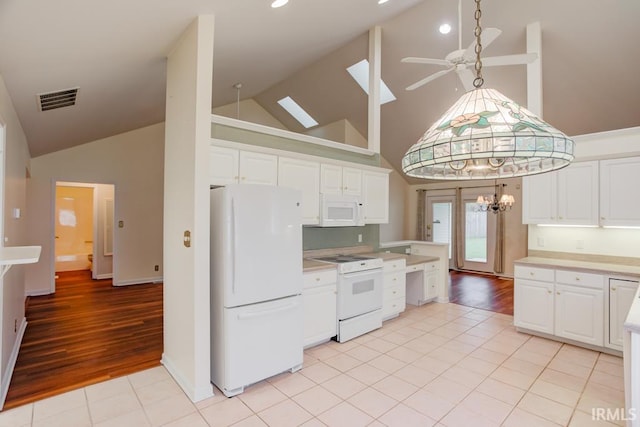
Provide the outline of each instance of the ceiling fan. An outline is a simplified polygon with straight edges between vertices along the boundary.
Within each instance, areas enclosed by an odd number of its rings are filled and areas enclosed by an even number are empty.
[[[472,70],[476,60],[476,39],[466,49],[462,49],[461,44],[462,35],[461,26],[461,0],[458,1],[458,49],[450,53],[443,59],[412,57],[404,57],[401,62],[408,63],[440,65],[446,67],[446,69],[439,71],[428,76],[407,87],[406,90],[410,91],[418,88],[452,71],[456,71],[466,91],[474,89],[473,83],[475,76]],[[517,54],[482,58],[482,66],[485,67],[511,65],[528,64],[539,58],[536,53],[526,53],[522,54]],[[496,28],[487,28],[482,30],[482,48],[483,50],[488,46],[500,35],[502,31]]]

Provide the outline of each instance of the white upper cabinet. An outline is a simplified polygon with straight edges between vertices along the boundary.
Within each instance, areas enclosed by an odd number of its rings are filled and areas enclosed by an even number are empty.
[[[326,194],[342,194],[347,195],[360,196],[362,192],[362,172],[360,169],[345,167],[323,163],[321,166],[321,193]]]
[[[210,162],[209,185],[226,185],[232,183],[260,184],[269,185],[277,185],[277,156],[269,154],[246,151],[231,148],[216,146],[211,146],[209,150]]]
[[[578,225],[598,225],[598,162],[594,161],[574,163],[558,171],[523,177],[523,224],[555,224]]]
[[[555,173],[544,173],[541,174],[523,177],[523,188],[522,192],[523,202],[523,224],[548,224],[555,223],[556,219],[557,203],[557,186]]]
[[[557,223],[561,224],[582,225],[598,225],[598,198],[599,188],[598,161],[585,162],[575,163],[557,172],[557,194],[558,198],[557,203]]]
[[[604,226],[640,226],[640,198],[634,197],[638,192],[638,186],[640,182],[640,157],[623,158],[600,161],[600,224]]]
[[[307,225],[314,225],[319,224],[319,199],[320,177],[320,164],[317,162],[289,158],[280,156],[278,162],[278,185],[298,189],[302,191],[302,224]]]
[[[364,213],[364,222],[367,224],[375,224],[388,223],[389,213],[389,178],[388,173],[384,173],[369,171],[362,171],[362,198]]]

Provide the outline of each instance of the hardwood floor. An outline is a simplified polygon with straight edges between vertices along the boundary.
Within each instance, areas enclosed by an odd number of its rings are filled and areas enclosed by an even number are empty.
[[[513,280],[511,279],[473,273],[450,271],[450,302],[458,304],[505,314],[513,315]]]
[[[28,298],[26,309],[27,326],[10,385],[4,408],[11,408],[84,386],[121,376],[159,365],[163,347],[163,321],[162,284],[146,284],[113,288],[111,280],[91,280],[90,271],[60,272],[55,294]]]

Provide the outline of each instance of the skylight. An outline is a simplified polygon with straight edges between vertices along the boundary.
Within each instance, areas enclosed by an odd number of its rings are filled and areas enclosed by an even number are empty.
[[[367,59],[365,59],[347,68],[347,70],[365,92],[368,96],[369,84],[369,63]],[[380,86],[380,103],[383,104],[396,100],[396,98],[385,83],[381,79]]]
[[[288,96],[277,101],[279,105],[280,105],[301,124],[306,128],[309,128],[318,125],[318,122],[314,119],[301,107],[290,97]]]

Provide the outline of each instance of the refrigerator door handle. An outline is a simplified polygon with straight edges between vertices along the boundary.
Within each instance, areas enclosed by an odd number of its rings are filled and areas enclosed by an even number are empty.
[[[236,216],[234,199],[231,197],[231,234],[230,238],[231,246],[231,255],[232,259],[231,266],[232,271],[231,274],[232,275],[231,280],[232,294],[235,294],[235,289],[236,267],[236,252],[235,248],[236,220]]]
[[[272,309],[254,312],[248,313],[242,313],[238,314],[238,320],[241,320],[253,318],[267,316],[290,310],[291,309],[295,308],[300,304],[296,303],[289,303],[289,304],[279,307]]]

